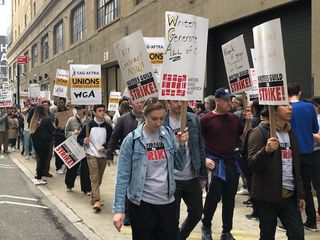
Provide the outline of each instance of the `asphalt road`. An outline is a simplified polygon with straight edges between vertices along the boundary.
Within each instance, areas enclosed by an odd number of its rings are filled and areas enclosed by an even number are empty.
[[[21,239],[26,240],[35,240],[52,239],[57,240],[61,239],[65,240],[78,239],[76,240],[86,239],[61,213],[39,190],[7,156],[0,155],[0,240],[17,240]]]

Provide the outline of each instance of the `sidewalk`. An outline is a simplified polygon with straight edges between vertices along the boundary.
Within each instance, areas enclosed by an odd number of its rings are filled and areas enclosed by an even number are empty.
[[[52,157],[50,172],[53,176],[52,178],[47,178],[48,184],[44,186],[39,186],[39,188],[60,210],[88,239],[117,240],[127,240],[131,239],[131,227],[123,227],[120,234],[115,229],[112,222],[113,215],[112,209],[114,190],[116,163],[111,166],[106,168],[101,188],[101,194],[104,205],[99,213],[95,213],[89,203],[90,197],[84,195],[80,190],[79,177],[76,179],[75,186],[72,192],[67,192],[64,182],[65,175],[57,175],[55,170],[54,161]],[[242,205],[242,201],[246,200],[247,196],[236,196],[236,205],[234,213],[234,226],[232,233],[237,240],[253,240],[259,238],[259,222],[254,220],[249,220],[245,218],[245,214],[251,213],[251,209]],[[19,149],[8,155],[29,178],[33,179],[35,174],[36,164],[35,159],[31,157],[27,160],[21,155]],[[214,239],[219,239],[221,231],[221,203],[219,205],[213,221],[213,235]],[[188,239],[193,240],[201,240],[200,228],[201,224],[199,223]],[[319,239],[320,232],[310,232],[305,230],[305,240],[314,240]],[[276,238],[278,240],[287,239],[285,233],[277,231]],[[183,204],[181,207],[181,219],[184,219],[186,215],[186,208]],[[320,231],[320,225],[318,222],[318,228]]]

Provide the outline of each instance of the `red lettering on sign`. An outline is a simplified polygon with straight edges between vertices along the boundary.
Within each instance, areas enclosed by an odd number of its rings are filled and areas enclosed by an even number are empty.
[[[279,86],[275,87],[271,87],[259,88],[259,100],[262,101],[284,101],[285,99],[285,94],[284,87],[282,86]]]
[[[247,78],[240,80],[231,84],[230,83],[231,92],[235,92],[240,90],[250,88],[252,86],[250,78]]]
[[[133,99],[134,100],[147,96],[151,95],[157,92],[157,88],[155,83],[154,81],[147,84],[145,84],[141,86],[139,86],[131,90],[130,89],[130,93]]]

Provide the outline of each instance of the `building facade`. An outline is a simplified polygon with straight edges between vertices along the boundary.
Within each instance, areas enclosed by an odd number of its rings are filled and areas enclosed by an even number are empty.
[[[57,68],[68,69],[70,64],[101,64],[104,96],[104,101],[107,101],[108,93],[112,90],[123,91],[124,85],[112,45],[123,37],[140,29],[145,37],[164,37],[164,17],[165,11],[175,11],[204,17],[209,19],[209,29],[207,59],[206,88],[205,94],[212,94],[217,87],[228,86],[221,49],[222,44],[243,33],[249,57],[253,42],[252,28],[266,21],[276,18],[281,18],[288,82],[298,82],[302,87],[305,97],[320,94],[320,1],[314,0],[181,0],[53,0],[13,0],[12,5],[13,18],[12,25],[12,40],[9,44],[7,56],[9,67],[9,79],[14,81],[17,69],[16,58],[20,55],[27,55],[29,59],[29,64],[21,66],[20,84],[22,90],[27,89],[30,83],[39,83],[42,90],[52,90],[55,73]]]

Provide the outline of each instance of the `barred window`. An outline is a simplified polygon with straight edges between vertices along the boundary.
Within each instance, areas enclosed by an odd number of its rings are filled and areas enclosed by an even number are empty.
[[[43,38],[42,36],[41,43],[41,62],[42,62],[48,59],[49,55],[49,49],[48,38],[48,34],[46,34]]]
[[[64,50],[64,40],[63,27],[63,23],[61,20],[54,28],[54,53],[56,54]]]
[[[72,43],[78,42],[79,41],[85,37],[86,33],[86,22],[85,9],[85,5],[86,4],[82,3],[79,5],[73,10],[72,15]]]
[[[31,53],[31,67],[34,68],[35,64],[38,60],[38,57],[37,44],[35,44],[32,46]]]
[[[120,0],[97,0],[97,4],[98,8],[97,7],[97,12],[98,20],[97,18],[98,28],[100,28],[109,23],[120,16]]]

